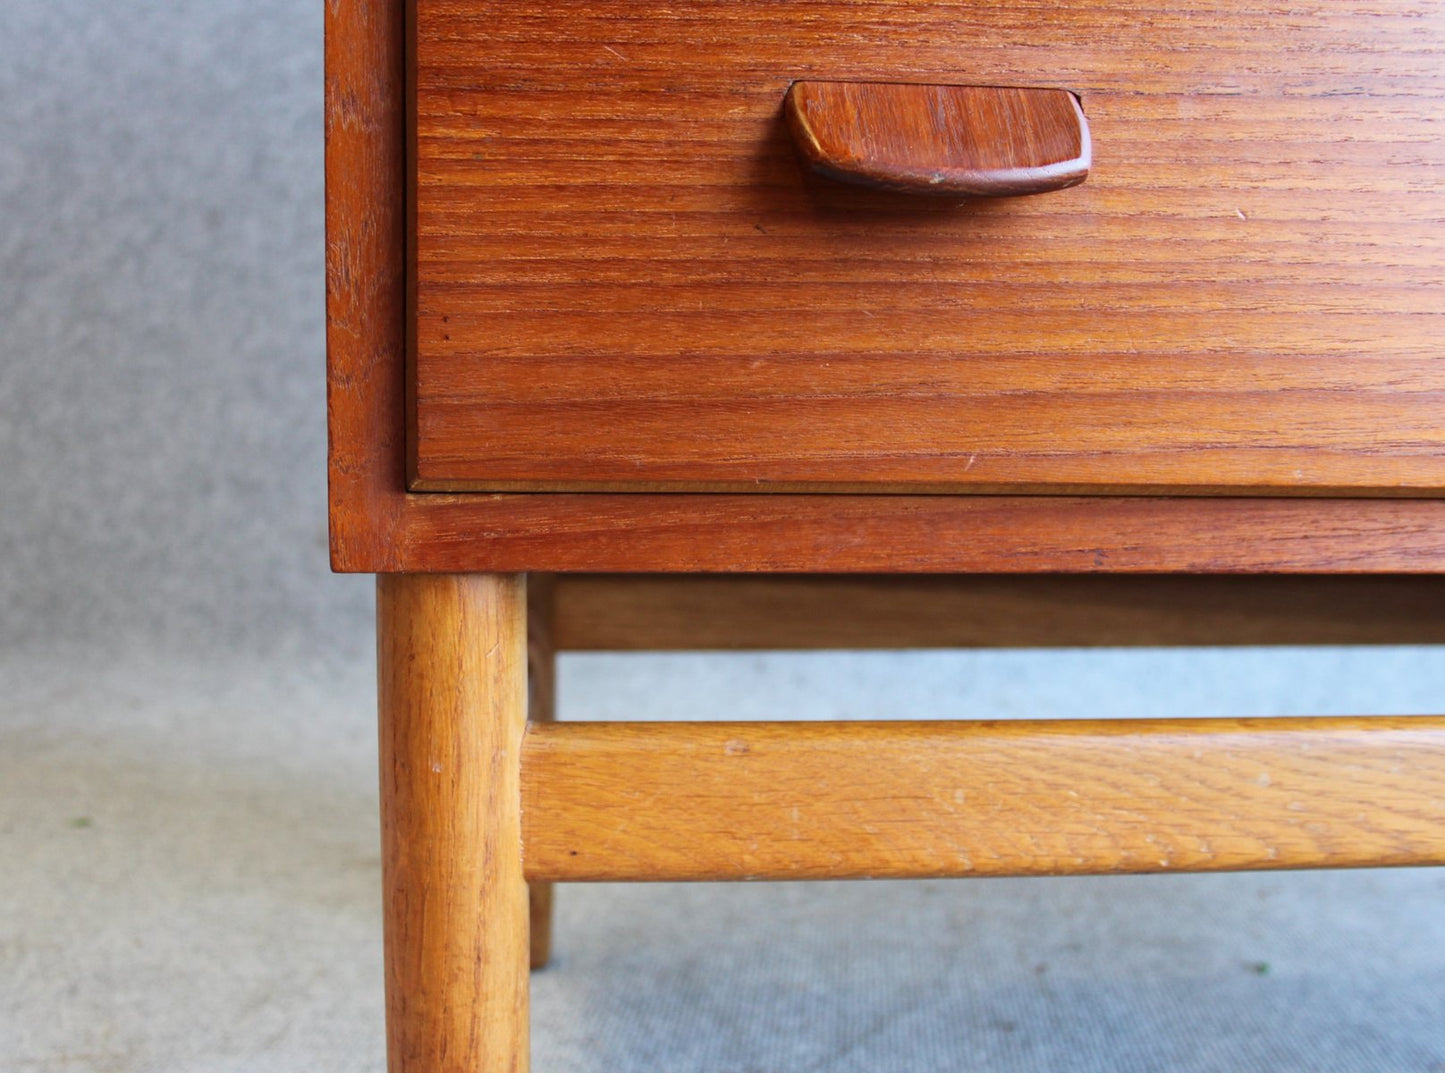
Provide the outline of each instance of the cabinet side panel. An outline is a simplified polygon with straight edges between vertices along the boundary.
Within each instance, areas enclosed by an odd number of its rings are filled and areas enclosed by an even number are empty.
[[[404,5],[396,0],[332,0],[326,6],[325,38],[327,379],[330,544],[333,569],[344,571],[385,570],[393,566],[404,502],[403,368],[405,344],[405,212]]]

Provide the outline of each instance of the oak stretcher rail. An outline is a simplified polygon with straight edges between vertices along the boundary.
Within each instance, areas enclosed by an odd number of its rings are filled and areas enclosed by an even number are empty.
[[[532,880],[587,881],[902,878],[1086,874],[1445,864],[1445,717],[1306,718],[960,722],[578,723],[529,726],[522,747],[522,841],[525,873]]]
[[[557,650],[724,650],[1242,645],[1445,644],[1445,576],[1071,576],[721,575],[533,575],[528,586],[545,586]]]

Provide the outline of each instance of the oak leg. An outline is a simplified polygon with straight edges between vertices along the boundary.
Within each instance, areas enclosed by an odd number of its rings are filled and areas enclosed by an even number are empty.
[[[528,1065],[529,894],[523,876],[520,837],[520,750],[526,715],[526,584],[521,575],[387,575],[379,578],[377,593],[382,831],[389,1073],[525,1073]]]
[[[528,719],[534,722],[553,722],[556,716],[555,687],[555,649],[552,637],[553,584],[550,575],[534,574],[528,576],[527,587],[528,618],[527,623],[528,651]],[[551,956],[553,901],[553,884],[545,882],[530,883],[530,967],[538,970],[547,964]]]

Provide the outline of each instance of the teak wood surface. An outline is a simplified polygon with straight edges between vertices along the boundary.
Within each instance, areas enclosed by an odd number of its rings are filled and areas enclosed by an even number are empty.
[[[528,876],[551,880],[691,880],[905,878],[981,875],[1041,875],[1445,864],[1445,717],[848,723],[577,723],[530,727],[523,746],[523,857]]]
[[[1091,157],[1087,122],[1075,97],[1066,90],[985,86],[947,86],[920,84],[798,81],[791,84],[784,101],[785,117],[795,145],[814,172],[829,178],[891,192],[928,196],[979,197],[1027,196],[1067,188],[1086,180]]]
[[[1182,7],[1145,0],[1046,6],[1020,0],[938,4],[903,0],[720,0],[686,5],[634,0],[419,0],[415,3],[412,258],[415,328],[412,487],[421,490],[1040,491],[1421,495],[1445,489],[1445,29],[1417,4],[1205,0]],[[1084,185],[1040,196],[959,204],[879,194],[808,177],[781,119],[784,97],[794,80],[931,83],[1069,90],[1080,96],[1094,137],[1094,168]]]
[[[1445,569],[1445,502],[1425,499],[1296,498],[1215,499],[998,496],[661,494],[503,495],[409,494],[406,484],[406,326],[407,142],[405,17],[402,0],[337,0],[326,5],[327,247],[329,470],[333,567],[339,570],[369,572],[501,570],[728,572],[1430,572]],[[1307,18],[1345,31],[1371,26],[1375,16],[1330,7]],[[1416,220],[1380,233],[1412,232],[1419,250],[1429,254],[1434,234]],[[1377,54],[1378,63],[1419,67],[1421,53],[1404,48]],[[1420,98],[1399,98],[1411,107],[1440,97],[1439,85]],[[1416,46],[1433,56],[1433,39],[1427,33]],[[1301,194],[1303,204],[1322,204],[1327,197]],[[1368,261],[1376,249],[1366,241],[1358,252]],[[1380,93],[1401,83],[1382,75]],[[1284,19],[1279,32],[1294,32],[1294,21]],[[1403,17],[1385,11],[1384,24]]]

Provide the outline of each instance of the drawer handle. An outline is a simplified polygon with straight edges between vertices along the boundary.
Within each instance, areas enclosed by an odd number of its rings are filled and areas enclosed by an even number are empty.
[[[1077,185],[1086,179],[1092,158],[1088,125],[1076,96],[1063,89],[880,83],[801,81],[791,85],[785,101],[786,120],[800,151],[813,170],[832,179],[908,194],[964,196],[1014,196],[1041,193]]]

